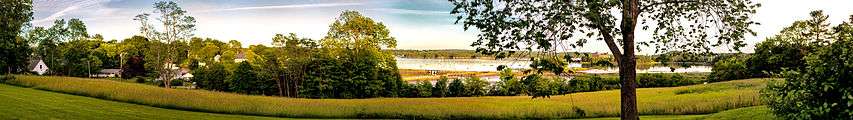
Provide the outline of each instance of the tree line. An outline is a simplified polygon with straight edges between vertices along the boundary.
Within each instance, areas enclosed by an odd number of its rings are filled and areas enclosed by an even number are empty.
[[[248,61],[240,62],[235,69],[229,69],[229,63],[223,62],[209,64],[194,71],[195,77],[191,80],[198,82],[198,86],[203,89],[251,94],[276,95],[291,97],[314,98],[361,98],[384,97],[399,97],[405,84],[402,80],[398,71],[394,57],[390,52],[382,51],[383,48],[395,48],[396,40],[390,36],[387,28],[380,22],[376,22],[354,11],[344,11],[331,25],[327,36],[320,40],[301,38],[292,33],[288,35],[278,34],[272,38],[273,46],[253,45],[246,49]]]
[[[772,80],[760,93],[761,99],[772,111],[776,116],[786,119],[853,119],[853,113],[851,109],[853,98],[853,68],[850,63],[853,59],[853,33],[853,14],[847,21],[832,27],[827,16],[823,11],[812,11],[808,19],[796,21],[779,32],[756,45],[755,53],[749,54],[731,54],[717,58],[710,76],[710,81],[721,81],[757,77],[769,77],[784,78],[784,80]]]
[[[140,24],[139,35],[121,41],[115,40],[105,41],[101,35],[89,35],[85,25],[80,19],[56,20],[54,25],[49,27],[33,27],[28,23],[32,18],[32,1],[26,0],[3,2],[3,39],[2,43],[3,61],[1,65],[3,74],[27,72],[25,65],[32,59],[42,59],[50,68],[49,75],[85,77],[104,68],[122,68],[122,77],[126,79],[136,79],[141,82],[155,83],[170,88],[186,81],[196,82],[198,88],[239,93],[311,98],[352,98],[395,97],[400,96],[404,84],[399,75],[394,57],[390,52],[381,49],[396,48],[396,40],[384,24],[367,17],[355,11],[345,11],[332,23],[326,37],[316,40],[298,37],[294,34],[276,34],[272,39],[272,46],[252,45],[245,49],[236,39],[225,42],[216,39],[194,37],[196,19],[176,3],[171,1],[160,1],[153,4],[154,10],[149,13],[141,13],[133,18]],[[188,69],[195,75],[192,79],[181,80],[184,69]]]

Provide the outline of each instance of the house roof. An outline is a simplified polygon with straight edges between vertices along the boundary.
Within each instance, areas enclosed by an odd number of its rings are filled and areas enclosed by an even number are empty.
[[[35,68],[41,60],[29,60],[27,67],[27,69],[30,69],[31,70]]]
[[[98,72],[100,73],[104,73],[115,74],[119,74],[121,71],[121,69],[103,69]]]
[[[238,52],[240,53],[236,54],[235,59],[246,59],[246,56],[244,52]]]

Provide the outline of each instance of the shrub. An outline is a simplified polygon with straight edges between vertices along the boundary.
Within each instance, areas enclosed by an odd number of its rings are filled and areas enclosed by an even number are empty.
[[[747,69],[747,65],[745,63],[749,56],[743,55],[737,55],[732,57],[724,58],[716,62],[713,66],[712,71],[708,78],[710,82],[716,82],[732,80],[739,79],[743,79],[751,77],[750,71]]]
[[[527,88],[528,92],[533,98],[542,97],[546,97],[550,98],[550,96],[552,92],[549,82],[550,84],[550,79],[543,78],[542,76],[538,74],[533,74],[535,75],[531,75],[524,77],[523,82]]]
[[[459,79],[455,79],[449,84],[448,91],[449,96],[456,97],[466,96],[466,92],[464,83],[461,82],[463,81]]]
[[[557,77],[545,77],[538,74],[533,74],[535,75],[530,75],[524,78],[523,82],[529,95],[533,96],[533,98],[541,97],[546,98],[544,97],[550,98],[551,95],[565,94],[571,92],[573,86],[570,86],[568,82],[565,79]]]
[[[430,90],[434,87],[433,86],[429,81],[422,81],[418,83],[416,87],[417,93],[417,97],[428,97],[432,96],[432,91]]]
[[[670,87],[681,86],[690,85],[698,83],[698,81],[691,80],[688,78],[680,74],[666,74],[660,73],[662,74],[639,74],[637,78],[638,80],[639,87],[647,88],[648,87]]]
[[[448,84],[448,78],[446,77],[441,77],[436,83],[433,88],[432,91],[433,93],[431,94],[435,97],[444,97],[446,96],[448,91],[448,87],[447,82]]]
[[[171,81],[170,80],[170,84],[173,86],[183,86],[183,84],[185,80],[181,79],[175,79]]]
[[[612,89],[616,89],[620,88],[620,81],[618,77],[603,77],[600,75],[592,75],[588,76],[577,76],[568,82],[569,86],[571,87],[569,91],[572,92],[584,92],[595,91]]]
[[[145,83],[146,82],[145,78],[141,77],[135,77],[134,79],[136,83]]]
[[[486,95],[486,87],[489,85],[488,82],[487,82],[483,80],[478,77],[471,77],[466,79],[465,80],[465,88],[468,95],[473,96],[482,96]]]
[[[4,82],[9,81],[15,78],[13,77],[15,76],[10,75],[0,75],[0,83],[6,83]]]
[[[512,72],[512,69],[504,69],[500,72],[499,77],[500,75],[500,81],[497,82],[490,90],[490,95],[501,96],[513,96],[525,93],[524,90],[524,86],[519,79],[514,76]]]
[[[777,81],[773,84],[769,84],[766,89],[761,92],[762,98],[776,115],[785,119],[845,119],[849,120],[853,119],[853,53],[853,40],[840,40],[811,54],[806,57],[807,68],[794,71],[789,71],[784,73],[785,81]]]
[[[602,67],[611,67],[616,66],[613,63],[607,60],[599,60],[592,63],[593,66]]]

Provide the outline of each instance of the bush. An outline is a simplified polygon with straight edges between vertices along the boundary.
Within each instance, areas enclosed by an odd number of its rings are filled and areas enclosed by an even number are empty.
[[[468,96],[485,96],[487,91],[486,88],[489,84],[489,83],[483,80],[478,77],[470,77],[465,80],[465,85],[464,85]]]
[[[433,91],[432,95],[435,97],[444,97],[446,96],[448,91],[448,87],[447,82],[448,84],[448,78],[446,77],[441,77],[436,83],[433,88],[432,93]]]
[[[175,79],[171,81],[170,82],[171,86],[183,86],[183,84],[185,80],[181,79]]]
[[[448,92],[449,96],[453,97],[457,97],[466,96],[466,92],[464,83],[461,82],[463,81],[459,79],[455,79],[449,84],[448,88]]]
[[[698,83],[698,81],[691,80],[688,78],[680,74],[664,74],[660,73],[662,74],[639,74],[637,78],[638,80],[639,87],[647,88],[648,87],[670,87],[681,86],[690,85]]]
[[[769,84],[766,89],[761,92],[762,98],[776,115],[785,119],[823,119],[827,120],[834,119],[845,119],[849,120],[853,119],[853,53],[853,40],[840,40],[811,54],[806,57],[807,68],[794,71],[789,71],[784,73],[785,81],[777,81],[773,84]]]
[[[136,83],[145,83],[146,82],[145,78],[141,77],[135,77],[134,79]]]
[[[526,87],[527,93],[535,98],[539,97],[548,98],[552,95],[566,94],[572,92],[573,86],[565,79],[557,77],[545,77],[538,74],[533,74],[535,75],[530,75],[524,78],[523,83]]]
[[[600,75],[592,75],[588,76],[578,76],[576,77],[568,83],[571,88],[569,91],[572,92],[581,92],[598,91],[603,90],[616,89],[620,88],[620,81],[618,77],[603,77]]]
[[[737,55],[732,57],[724,58],[714,63],[711,74],[709,75],[708,80],[710,82],[716,82],[732,80],[739,79],[743,79],[751,77],[751,74],[747,67],[746,62],[749,58],[749,56],[743,55]]]
[[[14,76],[10,75],[0,75],[0,83],[5,83],[7,81],[13,80],[14,78]]]
[[[428,81],[422,81],[418,83],[416,87],[417,93],[417,97],[428,97],[432,96],[432,91],[433,85]]]
[[[494,84],[490,90],[490,95],[501,96],[514,96],[525,93],[524,86],[519,79],[515,77],[512,71],[512,69],[504,69],[499,73],[500,79],[501,80]]]

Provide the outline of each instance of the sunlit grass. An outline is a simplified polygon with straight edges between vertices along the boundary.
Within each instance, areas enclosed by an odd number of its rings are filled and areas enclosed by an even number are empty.
[[[120,102],[102,100],[89,97],[71,95],[51,92],[0,84],[0,119],[50,120],[57,119],[91,120],[106,119],[137,120],[161,120],[184,119],[203,119],[208,120],[231,119],[251,119],[255,120],[270,119],[283,119],[278,118],[251,116],[233,115],[217,114],[166,109]]]
[[[619,115],[619,90],[580,93],[558,96],[553,96],[549,99],[532,99],[526,96],[502,97],[423,98],[385,98],[363,99],[308,99],[255,96],[197,90],[166,89],[147,85],[105,80],[63,77],[17,76],[16,80],[10,81],[10,83],[23,86],[30,86],[34,88],[106,99],[168,108],[197,111],[254,115],[306,118],[573,118],[596,117],[610,117]],[[751,79],[682,87],[638,89],[637,93],[639,97],[638,106],[641,115],[666,115],[699,114],[713,113],[730,109],[760,105],[758,98],[758,90],[764,86],[766,79]],[[716,89],[699,93],[676,94],[677,91],[687,91],[694,89]],[[729,87],[731,86],[748,86],[746,87]]]
[[[768,107],[764,106],[755,106],[751,107],[747,107],[724,111],[717,113],[702,115],[654,115],[640,116],[641,119],[654,120],[774,120],[779,119],[772,113]],[[619,120],[619,117],[610,117],[606,118],[593,118],[589,120]]]

